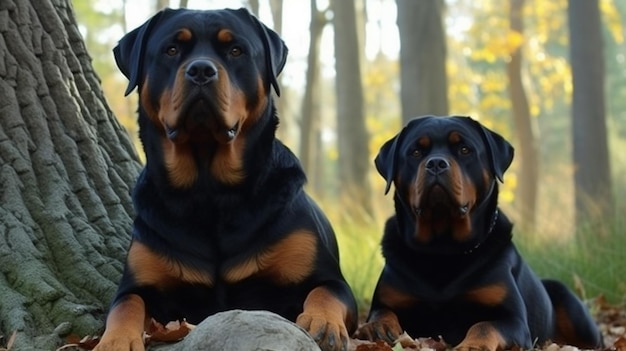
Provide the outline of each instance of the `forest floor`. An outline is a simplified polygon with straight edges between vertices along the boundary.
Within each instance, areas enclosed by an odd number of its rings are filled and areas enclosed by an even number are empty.
[[[615,305],[609,304],[604,298],[600,297],[593,301],[591,308],[595,316],[599,327],[603,335],[605,347],[597,350],[602,351],[626,351],[626,303],[621,305]],[[421,338],[415,339],[405,334],[394,347],[381,342],[375,343],[356,340],[351,340],[351,346],[348,351],[414,351],[418,350],[423,351],[445,351],[450,350],[450,346],[441,341],[428,338]],[[579,349],[575,347],[567,345],[559,345],[552,343],[547,343],[543,345],[537,345],[533,350],[550,351],[578,351]],[[522,351],[518,349],[513,351]]]
[[[600,297],[594,300],[591,307],[604,338],[605,347],[594,351],[626,351],[626,302],[620,305],[609,304],[604,298]],[[349,343],[348,351],[447,351],[452,349],[442,340],[437,340],[429,338],[421,338],[415,339],[405,334],[398,341],[396,345],[391,346],[382,342],[373,342],[351,339]],[[183,323],[170,323],[166,327],[154,322],[150,333],[146,338],[146,344],[161,344],[182,339],[195,326]],[[65,351],[69,350],[76,351],[92,350],[97,344],[100,338],[91,336],[80,338],[76,336],[71,336],[66,339],[66,344],[55,351]],[[543,345],[538,345],[532,350],[539,351],[579,351],[577,347],[547,343]],[[0,351],[12,351],[12,336],[7,337],[0,335]],[[510,351],[521,351],[519,348]]]

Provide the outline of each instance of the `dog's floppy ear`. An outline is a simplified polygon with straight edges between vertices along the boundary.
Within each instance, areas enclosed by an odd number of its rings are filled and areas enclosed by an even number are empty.
[[[386,180],[385,195],[389,192],[392,183],[395,176],[396,171],[397,153],[396,149],[403,134],[401,132],[383,144],[374,160],[376,168],[380,175]]]
[[[246,16],[249,20],[253,22],[262,41],[265,53],[266,67],[269,77],[269,81],[278,96],[280,96],[280,90],[277,79],[285,64],[288,52],[287,46],[277,33],[266,26],[245,8],[240,8],[238,13],[242,16]]]
[[[140,84],[143,67],[143,59],[145,52],[145,47],[151,32],[155,25],[165,13],[175,11],[170,9],[164,9],[156,14],[143,24],[122,37],[113,51],[116,63],[120,70],[128,79],[129,83],[124,95],[130,94],[136,86]]]
[[[377,170],[383,177],[387,181],[385,191],[386,195],[389,191],[397,170],[398,156],[401,150],[402,145],[406,136],[410,131],[414,131],[423,122],[431,118],[437,118],[432,116],[419,116],[411,119],[402,129],[398,134],[384,144],[383,145],[375,159],[375,165]]]
[[[500,135],[484,126],[477,121],[469,117],[467,117],[479,131],[487,147],[487,152],[490,159],[492,171],[496,178],[502,182],[504,172],[508,169],[512,162],[514,155],[514,147]]]

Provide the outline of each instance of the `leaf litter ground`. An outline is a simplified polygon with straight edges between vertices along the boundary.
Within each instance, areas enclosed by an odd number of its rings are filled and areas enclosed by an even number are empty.
[[[600,329],[604,337],[605,347],[596,351],[626,351],[626,303],[619,305],[610,304],[602,296],[593,301],[592,308]],[[404,333],[393,346],[383,342],[374,342],[352,339],[349,343],[348,351],[446,351],[452,349],[444,341],[430,338],[414,338]],[[151,326],[144,336],[146,345],[175,342],[184,338],[195,326],[185,322],[171,322],[164,326],[153,320]],[[81,338],[75,335],[71,335],[66,338],[66,344],[56,350],[93,350],[99,341],[99,336],[86,336]],[[547,343],[543,345],[538,345],[532,350],[545,351],[579,351],[577,347]],[[16,333],[6,337],[0,335],[0,351],[11,351]],[[513,349],[510,351],[522,351],[519,349]]]

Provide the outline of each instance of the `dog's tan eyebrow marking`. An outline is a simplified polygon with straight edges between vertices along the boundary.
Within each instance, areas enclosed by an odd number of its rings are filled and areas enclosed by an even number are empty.
[[[448,141],[452,144],[457,144],[461,142],[463,138],[462,138],[460,133],[457,131],[452,131],[449,135],[448,137]]]
[[[421,147],[422,148],[427,148],[429,147],[431,143],[431,139],[427,136],[423,136],[417,139],[417,145]]]
[[[183,42],[190,41],[193,37],[192,31],[187,28],[182,28],[177,34],[176,39]]]
[[[217,37],[218,41],[225,43],[231,42],[233,39],[233,34],[230,30],[226,29],[222,29],[217,33]]]

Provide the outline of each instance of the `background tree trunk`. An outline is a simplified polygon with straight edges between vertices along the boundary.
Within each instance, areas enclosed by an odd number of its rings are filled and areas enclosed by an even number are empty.
[[[401,45],[400,51],[401,91],[401,107],[403,122],[405,123],[413,117],[426,114],[441,115],[448,115],[448,89],[446,69],[446,42],[445,33],[442,21],[444,5],[443,0],[397,0],[397,21]]]
[[[71,333],[86,335],[101,332],[105,314],[120,277],[132,223],[132,207],[129,192],[141,167],[131,142],[108,108],[76,24],[69,0],[40,1],[4,0],[0,10],[0,52],[2,56],[0,67],[0,269],[0,333],[6,336],[17,331],[16,350],[52,350],[59,346],[59,337]]]
[[[154,6],[155,4],[154,11],[155,12],[156,12],[168,7],[170,7],[170,1],[168,0],[155,0]]]
[[[287,86],[283,84],[283,80],[284,75],[278,75],[278,82],[281,89],[281,98],[274,98],[274,105],[277,111],[277,114],[280,120],[280,128],[277,129],[276,136],[280,139],[285,142],[289,141],[289,130],[292,120],[288,118],[287,107],[289,99],[289,90]],[[269,0],[270,9],[273,23],[273,30],[277,33],[282,36],[283,24],[283,0]]]
[[[612,214],[613,203],[605,115],[604,80],[605,68],[599,5],[597,0],[568,0],[568,19],[570,46],[570,59],[573,83],[572,111],[573,151],[577,228],[588,220]]]
[[[259,0],[248,0],[249,8],[252,13],[256,16],[258,17],[259,15],[259,11],[260,5]]]
[[[299,156],[306,173],[309,175],[309,180],[313,180],[312,184],[314,193],[320,196],[323,192],[321,181],[322,174],[321,169],[324,167],[316,162],[319,160],[318,154],[322,152],[319,142],[321,113],[320,99],[321,89],[320,83],[321,79],[319,59],[322,33],[326,23],[326,11],[318,11],[316,0],[310,0],[310,5],[311,17],[309,29],[310,40],[309,41],[309,50],[307,58],[306,84],[301,109],[300,138],[300,149]]]
[[[522,78],[522,45],[521,41],[519,46],[513,51],[506,65],[514,126],[517,142],[516,157],[520,164],[517,175],[518,183],[516,190],[515,202],[519,215],[519,220],[515,223],[524,231],[530,233],[534,232],[536,217],[538,178],[538,145],[535,135],[535,129],[530,113],[528,100]],[[511,0],[509,12],[510,29],[520,35],[524,34],[523,12],[525,0]]]
[[[339,157],[338,162],[341,200],[346,202],[346,213],[356,218],[363,217],[363,213],[357,212],[364,210],[366,215],[373,215],[370,196],[371,190],[368,180],[368,172],[371,167],[371,160],[369,159],[368,144],[369,137],[365,127],[364,100],[363,96],[360,63],[360,51],[356,25],[355,0],[333,0],[331,3],[333,14],[335,59],[336,73],[337,119],[337,133]]]

